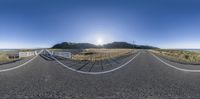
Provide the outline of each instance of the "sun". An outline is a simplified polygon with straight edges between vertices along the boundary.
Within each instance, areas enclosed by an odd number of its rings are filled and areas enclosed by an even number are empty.
[[[96,42],[96,45],[103,45],[103,39],[102,38],[98,38]]]

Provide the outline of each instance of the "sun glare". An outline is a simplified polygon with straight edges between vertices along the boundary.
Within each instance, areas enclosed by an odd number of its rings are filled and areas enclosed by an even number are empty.
[[[96,42],[96,45],[103,45],[103,39],[102,38],[98,38]]]

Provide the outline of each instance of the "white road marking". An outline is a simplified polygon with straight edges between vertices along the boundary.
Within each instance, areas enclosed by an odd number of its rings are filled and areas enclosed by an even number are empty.
[[[127,62],[120,66],[111,70],[100,72],[86,72],[77,70],[70,67],[64,64],[58,60],[54,57],[52,56],[59,64],[71,70],[72,71],[73,71],[84,74],[103,74],[107,73],[112,72],[121,68],[125,66],[135,59],[139,54],[140,56],[140,52],[137,54],[131,59]],[[48,50],[47,52],[49,52]]]
[[[16,69],[21,67],[29,63],[35,59],[43,50],[41,50],[37,55],[28,61],[20,65],[16,66],[15,67],[6,69],[0,70],[0,72],[4,72]]]
[[[165,62],[161,59],[155,55],[151,53],[151,55],[152,55],[157,59],[166,65],[180,71],[189,72],[200,72],[200,70],[193,70],[187,69],[179,68],[175,66]]]

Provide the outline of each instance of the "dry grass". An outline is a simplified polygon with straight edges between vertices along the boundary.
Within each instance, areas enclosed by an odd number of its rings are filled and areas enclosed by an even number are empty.
[[[8,54],[19,54],[17,53],[21,51],[22,52],[31,51],[35,51],[32,49],[21,49],[17,50],[5,51],[0,51],[0,64],[3,63],[11,62],[14,61],[22,59],[30,58],[34,56],[32,56],[20,58],[19,57],[17,58],[12,59],[8,58]]]
[[[8,58],[7,54],[4,54],[0,53],[0,64],[3,63],[11,62],[14,61],[19,60],[19,58],[11,59]]]
[[[200,53],[196,52],[187,51],[181,50],[164,50],[158,49],[160,50],[153,50],[152,52],[163,56],[169,58],[180,62],[191,63],[200,63]]]
[[[1,51],[0,54],[0,63],[4,63],[14,61],[18,59],[9,59],[7,54],[9,53],[13,53],[13,51]]]
[[[32,51],[36,51],[33,49],[19,49],[20,52]]]
[[[2,54],[0,52],[0,62],[6,62],[10,60],[7,56],[8,55]]]
[[[103,60],[119,57],[129,55],[132,53],[133,53],[134,50],[132,49],[97,49],[91,48],[93,49],[86,49],[82,52],[75,55],[73,55],[72,59],[75,60],[81,60],[94,61]]]

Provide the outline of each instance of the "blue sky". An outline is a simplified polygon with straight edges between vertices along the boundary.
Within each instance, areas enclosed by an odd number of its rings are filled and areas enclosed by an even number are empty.
[[[156,46],[162,48],[200,48],[200,6],[200,1],[196,0],[0,0],[0,48],[27,48],[50,47],[55,44],[65,41],[74,42],[87,42],[96,44],[99,38],[105,43],[116,41],[125,41],[130,43],[134,40],[138,44],[142,44]]]

